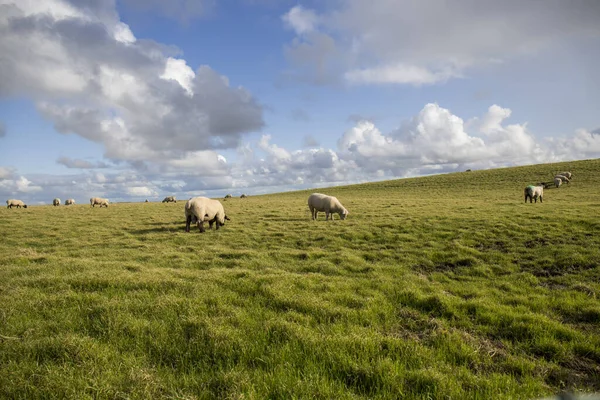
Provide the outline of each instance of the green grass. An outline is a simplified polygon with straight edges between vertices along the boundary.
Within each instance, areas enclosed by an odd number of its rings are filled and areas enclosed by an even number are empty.
[[[317,190],[337,196],[350,212],[346,221],[310,221],[306,200],[312,190],[221,201],[232,220],[218,231],[184,233],[184,202],[117,204],[103,210],[85,205],[0,210],[0,398],[137,398],[218,399],[365,398],[409,399],[536,398],[568,388],[578,391],[600,391],[600,159],[568,163],[460,173]],[[545,191],[543,204],[523,203],[523,187],[552,177],[551,172],[569,168],[575,174],[571,184]]]

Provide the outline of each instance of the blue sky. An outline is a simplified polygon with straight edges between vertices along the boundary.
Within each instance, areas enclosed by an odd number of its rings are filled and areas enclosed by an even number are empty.
[[[354,0],[295,1],[279,0],[172,0],[0,0],[0,195],[34,204],[50,204],[54,197],[73,198],[82,203],[92,196],[103,196],[115,201],[159,200],[168,194],[186,198],[196,195],[253,194],[482,168],[593,158],[600,154],[600,81],[597,67],[600,63],[600,3],[593,0],[565,2],[478,1]]]

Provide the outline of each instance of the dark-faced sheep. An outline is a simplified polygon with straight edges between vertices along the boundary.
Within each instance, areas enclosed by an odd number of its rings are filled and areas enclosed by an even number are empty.
[[[205,197],[195,197],[187,201],[185,207],[184,211],[186,219],[186,232],[190,232],[190,227],[192,223],[197,223],[200,233],[205,231],[203,223],[206,221],[209,222],[209,229],[212,229],[212,224],[216,222],[216,229],[218,229],[225,224],[225,220],[230,220],[228,216],[226,216],[222,204],[217,200],[210,199]]]
[[[168,196],[163,199],[162,203],[174,202],[175,204],[177,201],[175,196]]]
[[[309,196],[308,200],[308,204],[311,214],[313,220],[317,219],[318,212],[325,212],[326,216],[326,220],[328,220],[330,215],[333,221],[333,214],[336,213],[339,215],[340,219],[344,220],[349,213],[343,206],[336,197],[326,195],[318,193],[314,193]]]
[[[91,198],[90,199],[90,205],[93,207],[95,207],[95,205],[99,205],[100,207],[105,206],[107,209],[110,201],[107,199],[97,197],[93,197]]]
[[[58,198],[54,198],[56,199],[53,199],[53,206],[60,206],[61,202],[62,201]]]
[[[22,208],[27,208],[27,206],[23,201],[15,199],[10,199],[6,201],[7,207],[12,209],[13,206],[19,208],[24,207]]]
[[[73,199],[68,199],[66,200],[65,201],[65,205],[73,205],[75,204],[75,200]]]
[[[543,186],[539,186],[529,185],[524,189],[525,203],[529,197],[530,201],[530,203],[532,203],[534,199],[536,204],[539,197],[541,204],[543,201]]]

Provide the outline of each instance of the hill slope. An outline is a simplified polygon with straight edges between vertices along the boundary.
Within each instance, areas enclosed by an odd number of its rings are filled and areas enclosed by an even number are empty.
[[[305,191],[222,201],[232,221],[219,231],[184,233],[183,203],[115,204],[104,210],[82,205],[67,207],[41,206],[18,210],[0,209],[0,228],[4,235],[0,245],[0,398],[309,398],[535,398],[567,387],[587,391],[600,391],[600,160],[593,160],[433,176],[315,190],[337,196],[350,213],[346,221],[310,221]],[[522,191],[525,185],[551,179],[553,173],[565,168],[575,173],[571,185],[545,191],[544,203],[524,204]]]

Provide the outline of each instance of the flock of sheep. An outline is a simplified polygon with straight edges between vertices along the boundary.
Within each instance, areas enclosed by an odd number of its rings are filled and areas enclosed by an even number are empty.
[[[524,190],[525,203],[529,197],[530,203],[531,203],[535,200],[536,204],[539,197],[540,202],[543,202],[543,189],[550,187],[553,183],[556,188],[560,187],[564,183],[568,184],[572,178],[572,172],[560,172],[554,176],[554,180],[550,183],[546,182],[541,182],[537,185],[528,185]]]
[[[225,220],[231,220],[225,213],[223,206],[220,201],[204,197],[195,197],[188,200],[185,205],[184,210],[186,221],[186,226],[185,231],[190,233],[190,228],[192,224],[197,224],[200,233],[205,232],[204,222],[209,222],[209,230],[215,224],[217,230],[225,224]],[[312,193],[308,199],[308,204],[311,214],[312,220],[317,219],[318,212],[325,212],[326,216],[326,220],[334,219],[333,215],[338,214],[341,220],[345,219],[349,213],[336,197],[326,195],[318,193]],[[224,198],[231,198],[231,194]],[[241,198],[247,197],[242,194]]]
[[[204,232],[204,222],[208,222],[210,230],[215,223],[217,230],[225,224],[225,220],[231,220],[225,213],[223,206],[220,201],[204,197],[195,197],[190,199],[185,203],[184,212],[186,220],[186,232],[190,232],[190,228],[191,224],[197,224],[199,231]],[[349,213],[336,197],[326,195],[318,193],[312,193],[308,199],[308,206],[310,210],[312,220],[316,220],[319,212],[325,212],[326,220],[333,219],[334,214],[338,214],[341,220],[345,219]],[[89,200],[91,208],[96,205],[108,207],[109,203],[108,199],[93,197]],[[11,199],[6,201],[7,207],[28,208],[21,200]],[[162,203],[177,202],[176,196],[168,196],[163,199]],[[53,206],[59,206],[62,201],[58,198],[53,199]],[[76,203],[73,199],[69,199],[65,201],[65,205],[71,205]],[[233,197],[229,193],[225,198],[226,199]],[[246,198],[246,194],[242,194],[240,198]]]
[[[190,231],[191,224],[197,224],[199,231],[204,232],[204,222],[209,222],[209,230],[215,224],[217,229],[224,225],[225,220],[231,220],[225,213],[223,206],[219,201],[204,197],[190,198],[185,204],[186,232]],[[308,206],[310,210],[312,220],[316,220],[319,212],[325,212],[326,220],[333,219],[333,214],[338,214],[341,220],[345,219],[349,213],[336,197],[326,195],[318,193],[312,193],[308,199]],[[553,183],[542,182],[537,185],[529,185],[524,190],[525,203],[529,199],[531,204],[539,199],[543,203],[543,190]],[[560,172],[554,176],[553,184],[558,188],[564,183],[568,184],[573,176],[571,172]],[[110,200],[93,196],[90,200],[90,206],[108,207]],[[23,201],[15,199],[6,200],[7,208],[28,208]],[[176,196],[168,196],[162,199],[162,203],[177,202]],[[58,206],[62,203],[58,197],[52,201],[53,206]],[[64,205],[75,205],[75,199],[67,199]],[[231,194],[226,194],[225,199],[233,198]],[[244,193],[239,198],[247,198]]]

